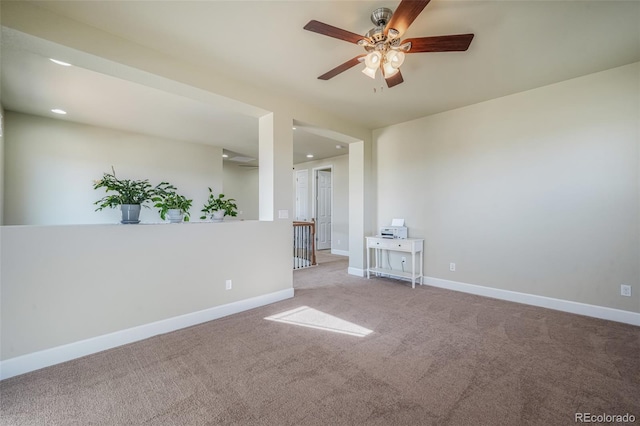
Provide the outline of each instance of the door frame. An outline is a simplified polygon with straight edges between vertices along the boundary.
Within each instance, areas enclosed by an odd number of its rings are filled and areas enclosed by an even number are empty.
[[[333,166],[332,164],[326,165],[312,168],[312,217],[315,218],[316,223],[318,223],[317,212],[317,195],[318,173],[320,171],[329,171],[331,174],[331,191],[330,195],[331,205],[331,225],[330,230],[331,242],[329,250],[332,250],[333,236],[333,227],[334,205],[334,179]],[[316,235],[316,248],[317,246],[317,233]]]

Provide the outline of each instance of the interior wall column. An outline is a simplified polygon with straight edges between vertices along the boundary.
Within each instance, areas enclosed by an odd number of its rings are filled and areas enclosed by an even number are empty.
[[[374,198],[375,190],[374,176],[372,170],[372,144],[370,139],[349,144],[349,264],[348,273],[353,275],[364,276],[366,267],[366,253],[365,236],[373,234],[376,207]]]
[[[3,213],[4,205],[4,193],[5,195],[4,186],[4,173],[5,175],[4,159],[4,110],[0,104],[0,226],[4,224],[4,211]]]
[[[291,221],[293,216],[293,195],[291,189],[291,175],[293,168],[293,132],[292,128],[293,120],[291,115],[280,112],[272,112],[259,118],[259,219],[265,221],[271,221],[275,219]]]

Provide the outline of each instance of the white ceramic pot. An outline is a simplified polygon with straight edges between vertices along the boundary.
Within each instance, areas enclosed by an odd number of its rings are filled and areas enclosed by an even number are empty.
[[[225,210],[217,210],[212,213],[212,220],[215,222],[220,222],[224,220],[225,212],[226,214]]]
[[[140,204],[122,204],[121,207],[122,218],[121,221],[122,224],[136,224],[140,222],[139,217],[141,208]]]
[[[166,215],[170,223],[179,223],[183,221],[183,214],[182,210],[178,209],[168,209],[167,211],[167,215]]]

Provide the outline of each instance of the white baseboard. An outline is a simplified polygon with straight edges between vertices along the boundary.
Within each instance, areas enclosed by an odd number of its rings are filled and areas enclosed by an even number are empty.
[[[348,274],[350,275],[354,275],[360,277],[365,277],[366,275],[366,271],[363,269],[351,267],[349,267],[348,270]]]
[[[276,302],[294,297],[294,289],[292,288],[223,305],[154,322],[64,345],[0,361],[0,380],[5,379],[39,369],[119,346],[195,325]]]
[[[331,249],[331,254],[339,255],[344,256],[349,256],[349,251],[347,250],[343,250]]]
[[[431,286],[478,295],[541,307],[576,314],[640,326],[640,313],[633,312],[559,299],[482,286],[430,277],[424,277],[424,283]]]

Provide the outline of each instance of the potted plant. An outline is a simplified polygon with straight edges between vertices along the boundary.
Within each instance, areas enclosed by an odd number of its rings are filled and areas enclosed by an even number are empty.
[[[164,220],[168,217],[170,223],[178,223],[183,221],[188,222],[190,217],[189,209],[191,208],[192,200],[188,199],[184,196],[177,193],[177,188],[167,182],[162,182],[159,186],[151,200],[155,203],[153,206],[159,209],[160,217]]]
[[[107,195],[94,203],[97,207],[95,211],[99,211],[105,208],[115,208],[120,207],[122,212],[122,218],[121,223],[126,224],[134,224],[139,223],[139,217],[141,206],[150,201],[158,189],[162,184],[155,187],[147,180],[139,180],[121,179],[117,178],[112,165],[112,173],[105,173],[101,179],[94,182],[93,189],[105,188]]]
[[[212,189],[208,188],[210,194],[206,203],[201,211],[204,213],[200,218],[205,220],[209,214],[211,216],[213,221],[222,221],[225,216],[237,216],[237,206],[235,203],[235,199],[229,198],[225,198],[225,195],[221,193],[217,196],[214,195]]]

